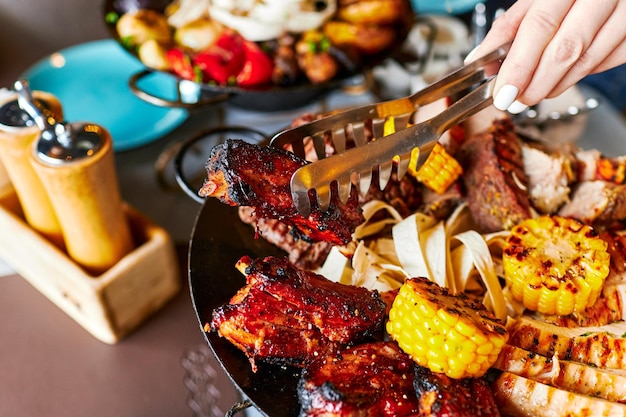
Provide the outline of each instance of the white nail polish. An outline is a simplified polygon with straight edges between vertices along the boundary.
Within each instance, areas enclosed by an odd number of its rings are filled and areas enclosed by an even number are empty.
[[[509,113],[516,114],[522,113],[524,111],[528,108],[528,106],[516,100],[509,106],[507,110]]]
[[[517,97],[519,90],[518,88],[512,85],[507,84],[502,87],[497,93],[494,98],[493,103],[494,107],[500,110],[504,111],[508,109],[513,103]]]
[[[467,55],[464,60],[464,64],[466,64],[470,62],[473,56],[474,56],[480,45],[474,47]]]

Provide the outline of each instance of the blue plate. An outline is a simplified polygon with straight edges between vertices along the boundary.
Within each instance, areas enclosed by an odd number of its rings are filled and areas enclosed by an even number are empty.
[[[148,103],[135,96],[128,85],[129,78],[134,74],[144,69],[143,65],[112,39],[106,39],[77,45],[57,52],[40,61],[21,76],[29,81],[31,89],[49,92],[57,97],[63,106],[65,119],[69,122],[91,122],[102,126],[109,131],[113,139],[114,151],[123,151],[141,146],[159,138],[178,127],[189,115],[185,109],[159,107]],[[176,99],[177,84],[175,79],[166,74],[156,73],[143,80],[142,88],[162,97]]]

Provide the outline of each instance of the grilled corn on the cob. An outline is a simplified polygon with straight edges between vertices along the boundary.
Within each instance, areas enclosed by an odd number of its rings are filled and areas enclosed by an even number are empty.
[[[462,174],[462,167],[454,157],[448,153],[440,143],[436,143],[431,153],[422,166],[418,170],[416,167],[419,155],[419,148],[413,149],[408,168],[408,172],[416,178],[420,182],[436,193],[443,194]],[[390,135],[396,131],[394,118],[390,117],[385,120],[383,132],[384,136]]]
[[[390,310],[387,325],[387,331],[400,347],[420,365],[428,368],[435,372],[444,373],[452,378],[478,377],[483,375],[496,360],[501,349],[508,339],[508,334],[505,328],[481,303],[472,300],[464,294],[452,295],[448,290],[425,278],[412,278],[405,281],[396,297]]]
[[[444,193],[459,177],[462,173],[462,167],[454,157],[450,155],[440,143],[436,143],[431,153],[422,166],[417,170],[415,169],[419,152],[415,151],[411,153],[411,160],[409,164],[408,172],[412,175],[419,181],[438,194]]]
[[[580,313],[596,302],[609,271],[610,256],[607,250],[607,243],[598,236],[594,229],[576,220],[562,217],[546,215],[524,221],[512,229],[503,253],[503,264],[505,279],[515,299],[522,302],[525,307],[531,310],[550,315],[567,315],[575,312]]]

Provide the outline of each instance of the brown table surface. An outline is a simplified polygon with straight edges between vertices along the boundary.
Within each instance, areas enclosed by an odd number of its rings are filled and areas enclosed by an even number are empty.
[[[191,352],[207,348],[195,316],[186,286],[169,304],[128,337],[116,345],[108,345],[97,340],[20,277],[15,275],[0,278],[0,416],[116,416],[190,416],[194,415],[187,401],[191,394],[184,382],[187,371],[182,364],[183,358]],[[221,393],[215,400],[222,415],[238,398],[236,391],[212,357],[209,363],[218,375],[214,383]]]

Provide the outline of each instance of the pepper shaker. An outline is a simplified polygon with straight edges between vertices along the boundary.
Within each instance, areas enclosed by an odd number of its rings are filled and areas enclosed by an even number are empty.
[[[49,196],[61,226],[68,254],[90,274],[98,275],[109,269],[134,248],[130,227],[122,202],[116,175],[111,135],[104,127],[91,123],[61,123],[51,118],[43,118],[36,114],[37,108],[30,99],[28,88],[20,88],[20,105],[30,113],[40,125],[41,133],[32,150],[31,162]]]
[[[18,106],[18,96],[16,92],[8,90],[0,95],[0,159],[18,198],[26,221],[32,228],[40,233],[48,240],[60,248],[64,247],[63,237],[60,225],[48,196],[37,174],[29,161],[33,143],[40,136],[40,130],[31,116]],[[52,116],[61,120],[63,116],[62,106],[54,95],[36,90],[33,94],[37,104],[44,115]]]

